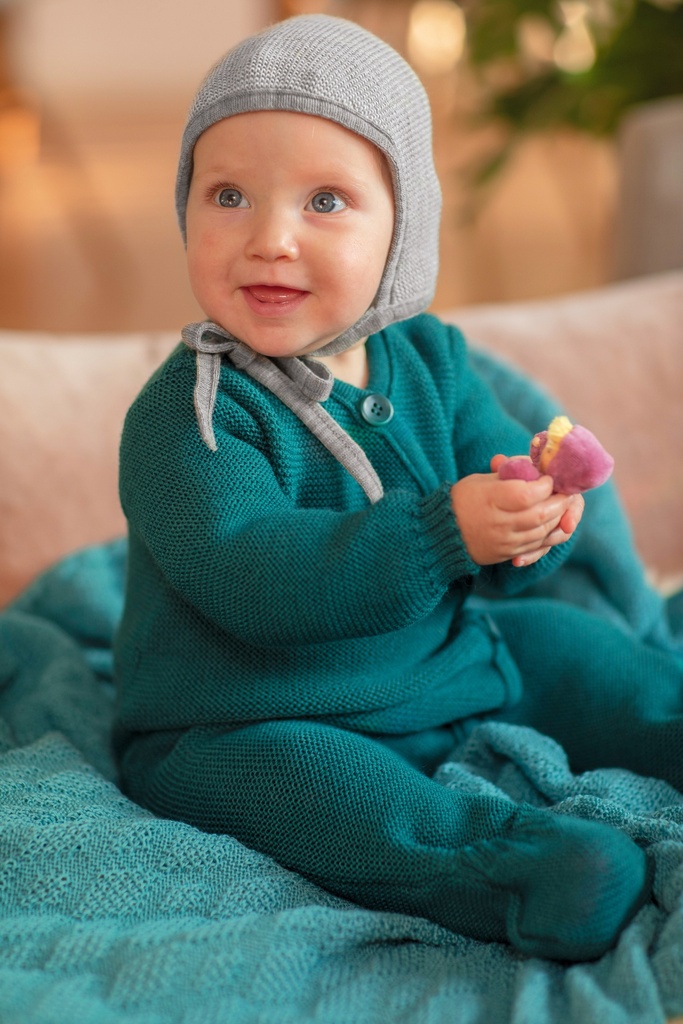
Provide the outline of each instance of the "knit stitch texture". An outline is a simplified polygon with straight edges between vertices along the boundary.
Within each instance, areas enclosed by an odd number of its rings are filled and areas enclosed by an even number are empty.
[[[326,408],[367,453],[382,481],[386,496],[371,508],[361,488],[298,419],[267,390],[227,364],[223,367],[214,417],[218,448],[211,453],[201,440],[192,405],[194,362],[190,352],[178,349],[145,388],[128,414],[121,447],[121,497],[131,533],[126,609],[116,644],[121,728],[136,732],[312,715],[359,731],[391,733],[413,731],[502,707],[517,696],[518,676],[485,624],[462,612],[480,568],[470,560],[451,510],[449,486],[466,473],[487,472],[492,454],[525,450],[529,433],[503,411],[490,391],[469,368],[465,344],[457,331],[426,315],[388,328],[368,341],[371,378],[364,392],[337,381]],[[570,544],[556,547],[542,560],[524,570],[502,565],[482,574],[497,588],[510,593],[542,578],[566,557]],[[397,414],[384,427],[369,426],[360,413],[364,398],[378,392],[389,395]]]
[[[126,545],[121,542],[76,554],[42,577],[0,619],[0,934],[0,1019],[5,1024],[251,1024],[266,1020],[271,1024],[384,1024],[451,1024],[455,1019],[477,1024],[651,1024],[683,1011],[680,952],[683,947],[683,804],[681,796],[663,782],[616,770],[571,773],[561,747],[530,729],[495,723],[479,726],[434,776],[440,785],[613,824],[647,848],[656,863],[655,898],[626,929],[616,950],[595,963],[567,966],[514,955],[507,946],[471,941],[414,916],[366,911],[333,897],[226,835],[208,835],[181,823],[156,819],[120,794],[106,743],[112,719],[111,640],[122,608]],[[646,585],[612,484],[591,495],[581,534],[565,566],[540,586],[552,586],[554,599],[581,605],[661,650],[680,651],[683,626],[681,599],[667,604]],[[477,357],[476,363],[530,433],[557,411],[544,397],[507,370]]]
[[[384,497],[371,507],[357,483],[271,392],[227,364],[222,372],[214,415],[219,444],[213,453],[203,445],[190,406],[187,352],[176,352],[135,402],[126,422],[121,449],[121,494],[130,529],[127,599],[116,647],[120,702],[117,747],[127,793],[152,811],[215,832],[228,833],[337,894],[373,908],[413,913],[480,939],[510,939],[521,952],[572,960],[593,958],[608,949],[650,892],[649,865],[640,849],[613,829],[588,828],[499,802],[446,794],[429,779],[436,752],[447,757],[461,729],[491,714],[562,737],[573,767],[637,767],[683,789],[680,724],[671,711],[681,699],[683,672],[670,657],[648,651],[586,614],[563,613],[547,602],[502,605],[488,616],[470,609],[467,600],[479,575],[500,595],[529,586],[566,557],[570,546],[559,546],[526,571],[502,564],[481,574],[468,555],[450,506],[450,484],[462,476],[487,471],[492,453],[520,450],[526,432],[504,412],[470,366],[459,332],[423,315],[372,337],[368,343],[370,379],[367,391],[336,384],[328,400],[331,415],[367,451],[385,486]],[[368,401],[393,402],[394,416],[378,425],[363,413]]]

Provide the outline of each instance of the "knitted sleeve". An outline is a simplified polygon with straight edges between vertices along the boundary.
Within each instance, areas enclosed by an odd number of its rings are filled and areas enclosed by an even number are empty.
[[[238,408],[237,425],[228,430],[216,416],[217,452],[209,451],[199,437],[190,400],[172,406],[168,375],[150,385],[128,413],[122,441],[120,485],[122,504],[131,529],[151,555],[164,583],[221,628],[246,642],[259,645],[286,645],[374,635],[400,629],[426,616],[440,602],[452,580],[475,571],[453,521],[447,485],[426,496],[407,490],[392,490],[372,507],[363,501],[355,511],[299,507],[264,450],[262,435]]]

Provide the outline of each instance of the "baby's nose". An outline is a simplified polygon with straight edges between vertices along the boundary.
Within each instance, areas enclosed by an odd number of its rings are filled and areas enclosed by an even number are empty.
[[[282,258],[289,259],[296,259],[299,254],[299,246],[295,220],[286,210],[267,209],[258,213],[253,219],[252,230],[247,247],[247,255],[253,258],[258,258],[270,261]]]

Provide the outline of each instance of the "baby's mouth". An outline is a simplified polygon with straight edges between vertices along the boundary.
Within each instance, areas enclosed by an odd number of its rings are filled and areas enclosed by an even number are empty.
[[[306,291],[278,285],[258,285],[242,286],[242,291],[245,301],[250,309],[261,316],[272,317],[281,316],[295,311],[310,293]]]
[[[287,303],[305,294],[302,290],[282,286],[254,285],[245,288],[257,301],[268,303]]]

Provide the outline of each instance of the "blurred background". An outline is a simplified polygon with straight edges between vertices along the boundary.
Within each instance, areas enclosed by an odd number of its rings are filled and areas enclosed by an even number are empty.
[[[0,0],[0,328],[69,331],[175,329],[198,315],[185,278],[183,249],[175,221],[173,194],[176,158],[187,108],[204,73],[235,42],[275,20],[302,12],[323,11],[355,20],[388,41],[411,62],[429,92],[434,114],[436,161],[444,196],[441,266],[435,311],[477,303],[548,297],[683,266],[683,0],[427,0],[115,0]]]

